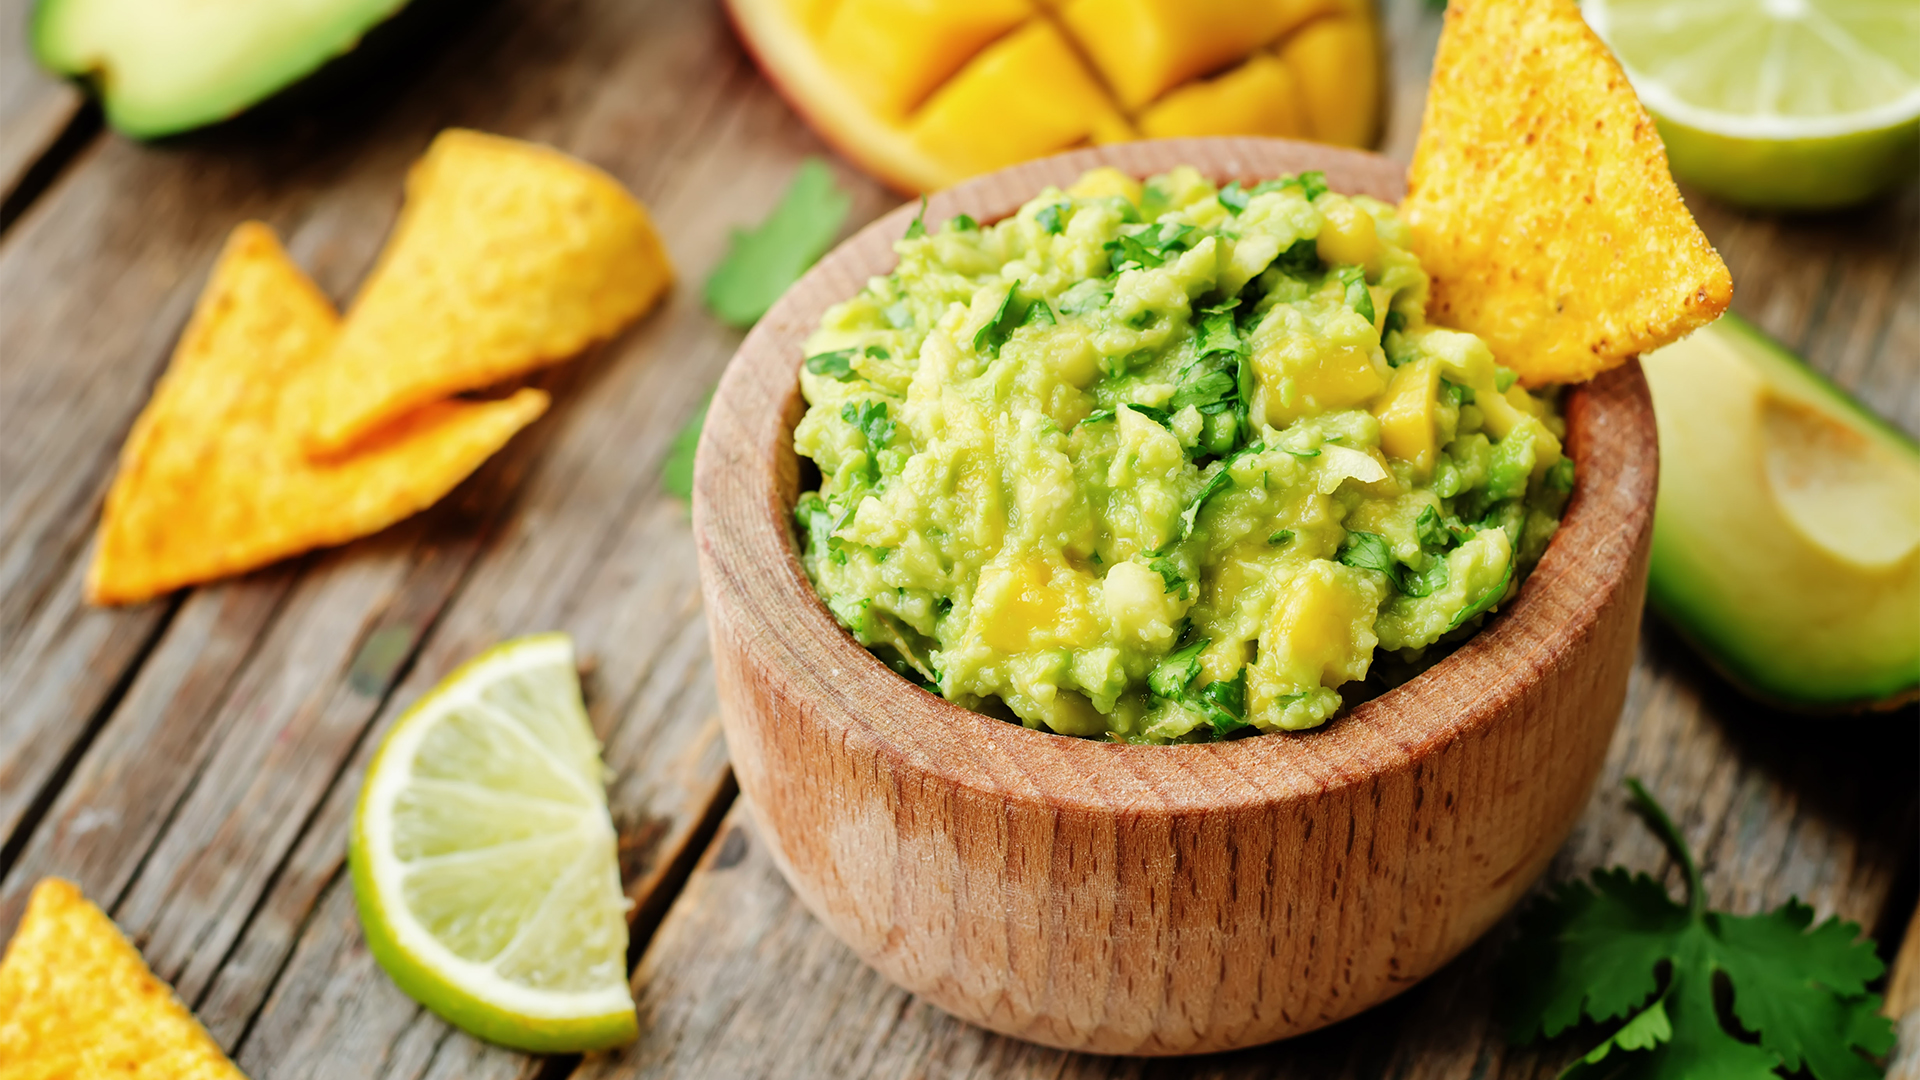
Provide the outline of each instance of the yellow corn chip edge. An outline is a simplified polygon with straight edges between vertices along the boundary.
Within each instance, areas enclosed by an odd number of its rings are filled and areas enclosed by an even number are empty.
[[[1669,173],[1664,147],[1616,59],[1586,24],[1573,0],[1453,0],[1448,8],[1403,211],[1416,251],[1433,280],[1427,315],[1436,323],[1476,333],[1527,386],[1582,381],[1709,323],[1726,309],[1732,290],[1728,270],[1689,214]]]

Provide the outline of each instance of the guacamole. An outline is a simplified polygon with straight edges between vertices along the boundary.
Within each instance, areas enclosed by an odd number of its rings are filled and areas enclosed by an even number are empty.
[[[1065,734],[1164,744],[1316,726],[1378,681],[1376,653],[1399,671],[1436,657],[1514,593],[1551,538],[1574,477],[1552,399],[1527,393],[1476,337],[1426,323],[1427,280],[1390,205],[1331,192],[1317,173],[1219,189],[1188,167],[1141,182],[1097,169],[1066,191],[1050,189],[992,227],[961,217],[930,229],[917,220],[897,246],[898,268],[830,310],[808,343],[800,382],[809,407],[794,433],[797,452],[818,466],[819,482],[795,507],[805,569],[837,621],[896,670],[959,704]]]

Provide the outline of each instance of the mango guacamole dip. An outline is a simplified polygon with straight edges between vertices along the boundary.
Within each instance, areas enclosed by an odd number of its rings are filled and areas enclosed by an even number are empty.
[[[1221,189],[1184,166],[1141,183],[1104,168],[1064,191],[1050,189],[992,227],[959,217],[931,230],[917,220],[897,246],[898,269],[829,311],[808,343],[801,381],[809,408],[795,430],[795,447],[820,473],[795,507],[805,569],[837,621],[896,670],[961,705],[1070,735],[1159,744],[1319,726],[1350,701],[1438,656],[1516,591],[1552,536],[1574,479],[1553,401],[1520,388],[1479,338],[1426,323],[1427,276],[1406,246],[1407,230],[1387,203],[1330,192],[1318,173]]]

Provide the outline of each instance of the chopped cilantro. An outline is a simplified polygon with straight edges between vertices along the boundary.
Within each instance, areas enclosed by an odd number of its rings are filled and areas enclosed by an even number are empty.
[[[889,443],[896,429],[895,423],[888,418],[888,404],[883,401],[869,401],[862,403],[847,402],[842,406],[841,415],[843,420],[852,425],[863,434],[872,449],[876,451]]]
[[[1122,407],[1130,409],[1149,419],[1170,431],[1172,430],[1171,415],[1165,410],[1135,403],[1122,403]]]
[[[829,377],[842,382],[851,380],[856,377],[851,365],[851,361],[857,350],[849,348],[807,356],[804,362],[806,370],[813,374]]]
[[[1392,575],[1396,588],[1405,595],[1416,598],[1426,596],[1446,587],[1450,577],[1449,567],[1445,557],[1434,555],[1426,570],[1416,572],[1403,565],[1397,566]]]
[[[1252,190],[1255,195],[1282,190],[1291,187],[1299,189],[1309,202],[1328,191],[1323,171],[1310,171],[1294,176],[1261,182]]]
[[[1021,320],[1021,326],[1036,325],[1044,325],[1049,326],[1056,325],[1057,321],[1054,312],[1044,299],[1038,299],[1028,306]]]
[[[1392,577],[1398,564],[1387,541],[1377,534],[1356,531],[1349,534],[1346,543],[1337,555],[1339,563],[1358,568],[1374,570]]]
[[[978,222],[969,215],[964,213],[960,213],[951,218],[948,223],[948,228],[952,231],[958,232],[969,231],[977,231],[979,227]]]
[[[700,404],[674,439],[662,468],[662,485],[671,494],[690,503],[697,448],[710,402],[710,397]]]
[[[1234,180],[1218,191],[1216,198],[1220,205],[1236,216],[1246,209],[1250,200],[1249,193],[1243,189],[1239,181]]]
[[[1035,214],[1035,222],[1048,234],[1059,234],[1063,232],[1065,225],[1063,213],[1071,208],[1069,203],[1058,203],[1045,206]]]
[[[1273,265],[1286,273],[1296,277],[1304,277],[1319,273],[1323,266],[1318,255],[1316,242],[1312,239],[1301,239],[1294,243],[1276,257]]]
[[[1163,554],[1150,560],[1147,567],[1162,577],[1165,591],[1171,593],[1175,593],[1182,598],[1188,597],[1191,584],[1185,578],[1180,567],[1168,556]]]
[[[1548,489],[1567,494],[1572,491],[1575,483],[1575,465],[1571,458],[1563,457],[1547,470],[1544,479]]]
[[[1390,333],[1404,330],[1406,323],[1406,317],[1403,312],[1389,309],[1383,321],[1384,331]]]
[[[1021,321],[1016,311],[1015,298],[1018,285],[1009,285],[993,316],[975,333],[972,346],[977,353],[997,358],[1001,348]]]
[[[1511,1040],[1518,1043],[1556,1036],[1582,1022],[1626,1022],[1561,1075],[1580,1078],[1606,1076],[1638,1080],[1691,1080],[1704,1077],[1765,1078],[1805,1072],[1818,1080],[1870,1080],[1882,1073],[1862,1055],[1883,1055],[1894,1046],[1894,1027],[1879,1014],[1881,999],[1866,989],[1884,971],[1872,941],[1837,915],[1815,926],[1812,909],[1793,898],[1770,913],[1741,916],[1708,910],[1700,871],[1674,822],[1636,779],[1627,780],[1635,809],[1684,871],[1686,903],[1675,903],[1661,883],[1621,868],[1594,871],[1589,881],[1570,880],[1533,905],[1521,918],[1519,935],[1501,961],[1502,1004]]]
[[[819,158],[808,158],[802,163],[777,206],[761,224],[750,230],[734,229],[727,254],[706,281],[704,295],[708,308],[722,321],[736,328],[750,326],[824,253],[844,221],[853,203],[850,195],[836,187],[831,170]]]
[[[1169,223],[1150,225],[1139,231],[1121,236],[1105,244],[1112,270],[1116,274],[1129,269],[1148,268],[1162,266],[1169,256],[1185,249],[1188,245],[1188,236],[1195,231],[1192,225]]]
[[[927,196],[923,194],[920,199],[919,208],[915,216],[904,233],[904,238],[909,240],[924,237],[926,232],[924,219],[928,201]]]
[[[1445,632],[1450,632],[1460,627],[1473,618],[1485,613],[1501,601],[1512,581],[1514,568],[1510,559],[1502,577],[1476,600],[1461,611],[1451,620]]]
[[[1495,366],[1495,385],[1497,390],[1503,394],[1514,385],[1518,377],[1517,372],[1503,366]]]
[[[1443,378],[1441,389],[1444,396],[1456,405],[1472,404],[1475,400],[1475,394],[1472,388]]]
[[[1374,321],[1376,314],[1370,291],[1367,287],[1364,270],[1357,266],[1342,269],[1340,277],[1345,289],[1345,302],[1348,307],[1370,323]]]
[[[1287,543],[1294,539],[1295,534],[1292,530],[1284,529],[1280,529],[1270,534],[1267,540],[1267,544],[1275,546]]]
[[[1434,548],[1445,551],[1455,545],[1459,540],[1446,525],[1435,507],[1430,505],[1425,507],[1415,521],[1416,534],[1423,547]]]
[[[1210,643],[1210,639],[1201,638],[1168,654],[1148,677],[1149,688],[1154,694],[1171,699],[1179,699],[1200,673],[1199,655]]]
[[[1278,449],[1295,457],[1305,459],[1314,458],[1320,456],[1322,452],[1319,448],[1307,449],[1297,449],[1279,445]]]
[[[1217,680],[1202,688],[1200,695],[1204,712],[1218,735],[1223,736],[1236,729],[1247,726],[1248,722],[1245,718],[1246,670],[1243,666],[1232,680]]]
[[[1190,405],[1203,406],[1219,403],[1236,393],[1237,385],[1234,376],[1224,371],[1213,371],[1181,386],[1169,401],[1168,408],[1175,412]]]
[[[1236,328],[1234,311],[1240,302],[1236,299],[1216,306],[1202,309],[1202,313],[1199,336],[1195,348],[1196,354],[1203,357],[1215,354],[1245,355],[1247,347]]]
[[[1085,424],[1101,422],[1115,419],[1116,415],[1115,411],[1111,409],[1100,409],[1091,413],[1079,422]]]

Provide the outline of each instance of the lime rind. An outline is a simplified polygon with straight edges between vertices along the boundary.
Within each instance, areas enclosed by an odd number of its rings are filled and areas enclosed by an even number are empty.
[[[600,790],[598,747],[579,701],[571,642],[564,634],[541,634],[504,643],[465,663],[400,717],[372,761],[358,804],[348,852],[351,881],[369,949],[398,986],[421,1004],[473,1034],[501,1045],[536,1052],[577,1052],[619,1045],[637,1035],[637,1018],[625,975],[626,929],[617,865],[617,839]],[[549,676],[564,672],[565,684],[548,683],[549,692],[564,687],[564,704],[539,716],[539,738],[525,725],[509,718],[503,729],[517,731],[521,764],[569,781],[564,800],[506,793],[506,799],[536,801],[549,811],[573,813],[571,827],[448,854],[416,853],[409,863],[395,853],[393,808],[418,777],[412,769],[421,749],[448,716],[470,709],[510,717],[484,690]],[[481,962],[458,954],[417,918],[407,898],[407,879],[440,858],[499,858],[530,842],[575,847],[511,940]],[[571,916],[562,932],[574,932],[598,960],[556,971],[534,952],[553,941],[555,923]],[[501,975],[504,966],[527,978],[518,982]]]
[[[1779,209],[1826,210],[1864,201],[1920,170],[1920,6],[1899,0],[1718,0],[1684,5],[1655,0],[1586,0],[1582,10],[1593,29],[1613,48],[1642,102],[1657,121],[1674,175],[1703,190],[1742,205]]]

